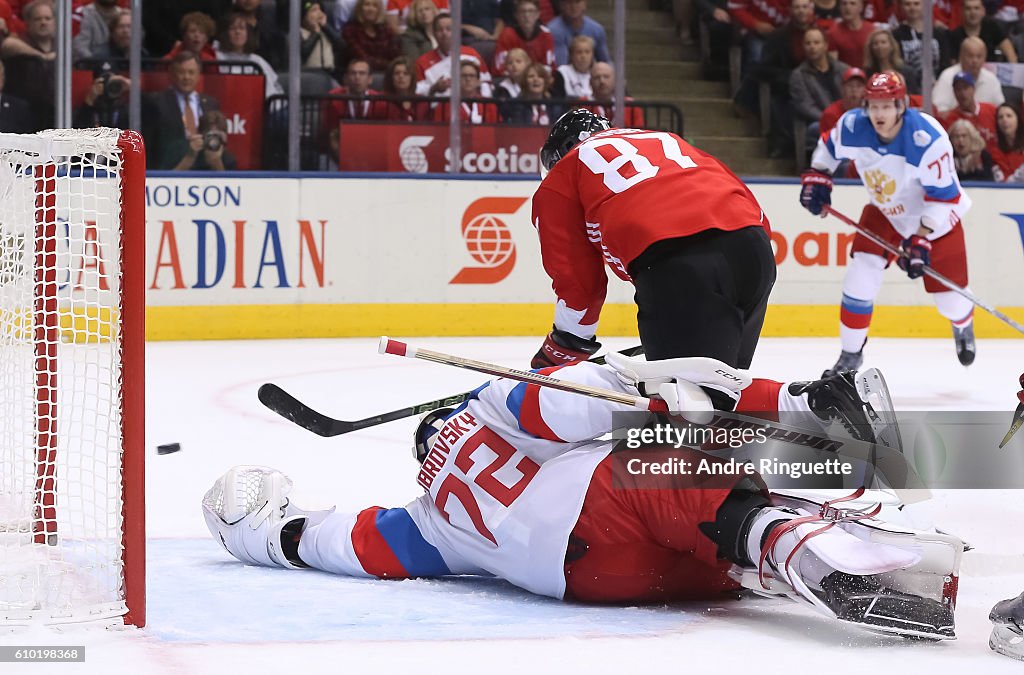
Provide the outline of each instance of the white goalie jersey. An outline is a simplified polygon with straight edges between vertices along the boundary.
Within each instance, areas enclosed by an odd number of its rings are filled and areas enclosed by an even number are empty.
[[[934,231],[926,238],[934,240],[949,232],[971,207],[971,200],[961,187],[954,164],[953,151],[948,136],[939,123],[929,115],[910,109],[905,112],[900,132],[891,143],[882,144],[865,111],[858,108],[846,112],[831,132],[819,141],[812,158],[812,167],[833,173],[843,159],[853,160],[874,206],[882,212],[903,238],[915,234],[922,223]]]
[[[564,562],[568,538],[579,517],[590,480],[598,464],[610,453],[613,442],[592,440],[612,430],[612,413],[632,408],[579,395],[502,379],[485,385],[447,419],[422,466],[417,480],[428,492],[403,508],[387,509],[376,507],[350,514],[334,513],[303,532],[298,551],[302,560],[316,568],[348,575],[386,578],[491,573],[534,593],[559,598],[565,593]],[[630,393],[610,368],[583,363],[558,369],[558,378]]]

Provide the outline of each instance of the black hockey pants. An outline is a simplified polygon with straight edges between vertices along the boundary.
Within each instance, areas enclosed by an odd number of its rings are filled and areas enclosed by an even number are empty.
[[[770,292],[776,278],[776,267],[769,237],[762,227],[752,226],[736,231],[706,230],[695,235],[656,242],[630,263],[628,270],[634,282],[640,338],[649,360],[701,356],[715,358],[737,368],[749,368],[761,331]]]

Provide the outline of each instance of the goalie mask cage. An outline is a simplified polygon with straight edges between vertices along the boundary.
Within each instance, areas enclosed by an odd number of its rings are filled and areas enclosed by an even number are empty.
[[[144,198],[145,160],[141,135],[111,129],[51,130],[33,135],[0,134],[0,625],[92,623],[145,625],[144,432]]]

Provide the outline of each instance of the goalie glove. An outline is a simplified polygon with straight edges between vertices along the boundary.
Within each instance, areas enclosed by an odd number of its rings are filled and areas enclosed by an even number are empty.
[[[292,482],[285,474],[267,467],[251,465],[240,465],[232,468],[217,480],[201,501],[204,518],[213,537],[234,557],[244,563],[297,569],[306,567],[297,554],[298,538],[306,526],[319,523],[335,510],[305,511],[292,504],[288,497],[292,489]]]
[[[540,349],[533,358],[531,362],[531,368],[538,369],[569,364],[587,360],[600,349],[601,344],[594,339],[584,339],[566,331],[553,328],[546,338]]]
[[[707,423],[713,418],[715,408],[704,387],[720,392],[732,399],[737,399],[741,391],[751,383],[751,378],[747,373],[737,370],[718,360],[702,357],[695,357],[648,361],[643,357],[629,357],[616,353],[609,353],[606,357],[606,362],[615,369],[617,375],[624,384],[636,387],[643,396],[655,396],[664,400],[670,411],[687,413],[684,417],[690,421],[699,424]]]

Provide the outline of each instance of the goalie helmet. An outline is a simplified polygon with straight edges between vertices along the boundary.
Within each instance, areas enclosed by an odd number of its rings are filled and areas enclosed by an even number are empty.
[[[609,120],[589,110],[582,108],[577,108],[567,112],[560,117],[552,127],[548,137],[540,152],[540,160],[544,171],[550,171],[554,165],[577,145],[588,138],[593,134],[612,128]]]
[[[438,408],[422,415],[414,433],[413,455],[421,465],[429,453],[435,437],[444,425],[448,417],[454,412],[454,408]]]

